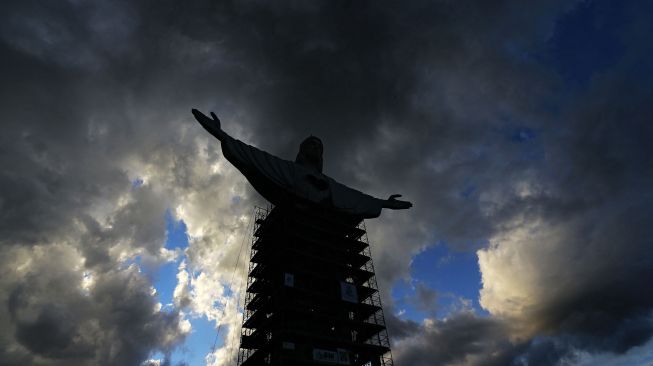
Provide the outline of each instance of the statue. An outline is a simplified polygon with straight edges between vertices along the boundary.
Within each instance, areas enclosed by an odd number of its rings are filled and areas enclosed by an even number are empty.
[[[322,169],[322,157],[323,147],[320,138],[310,136],[301,143],[295,162],[282,159],[233,138],[222,130],[220,121],[212,111],[211,118],[193,108],[192,114],[203,127],[220,141],[224,156],[230,162],[245,176],[250,183],[263,197],[276,206],[282,206],[290,203],[305,202],[332,209],[340,213],[362,218],[374,218],[379,216],[383,208],[396,209],[409,209],[412,203],[395,199],[402,195],[393,194],[386,200],[376,198],[348,187],[323,174]]]

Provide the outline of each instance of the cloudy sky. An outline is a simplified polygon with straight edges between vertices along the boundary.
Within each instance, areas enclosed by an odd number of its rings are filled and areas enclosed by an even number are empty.
[[[416,205],[409,211],[386,212],[367,224],[396,365],[653,365],[653,56],[653,6],[650,1],[589,0],[581,1],[274,1],[20,1],[2,1],[0,8],[0,365],[232,365],[241,320],[239,310],[253,206],[266,203],[223,157],[218,143],[193,120],[190,108],[217,112],[227,133],[281,157],[294,159],[300,140],[311,134],[321,137],[325,146],[325,172],[339,181],[380,198],[398,192]]]

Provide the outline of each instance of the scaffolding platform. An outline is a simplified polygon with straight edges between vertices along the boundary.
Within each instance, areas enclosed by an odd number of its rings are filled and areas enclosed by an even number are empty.
[[[276,207],[272,209],[256,208],[240,345],[237,361],[238,366],[274,365],[295,366],[314,365],[393,366],[392,356],[364,223],[361,219],[310,206],[295,206],[291,209]]]

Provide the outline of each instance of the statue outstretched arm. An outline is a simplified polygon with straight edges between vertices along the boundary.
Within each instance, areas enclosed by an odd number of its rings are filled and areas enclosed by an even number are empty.
[[[396,209],[394,210],[401,209],[407,209],[413,206],[411,202],[407,201],[397,200],[396,198],[402,196],[399,194],[392,194],[388,199],[384,201],[383,206],[383,208]]]
[[[287,195],[294,190],[294,176],[293,163],[270,154],[255,147],[244,143],[232,137],[222,130],[219,118],[211,111],[211,118],[193,108],[192,112],[196,119],[204,128],[221,142],[222,151],[226,159],[243,174],[256,190],[266,199],[276,205],[286,199]]]
[[[355,189],[346,186],[330,178],[329,177],[332,194],[332,200],[335,207],[342,211],[365,218],[374,218],[379,216],[383,208],[392,209],[407,209],[412,207],[412,203],[395,199],[401,195],[392,195],[386,200],[377,198],[361,192]]]
[[[222,142],[225,138],[229,137],[221,128],[221,123],[218,117],[212,112],[210,113],[212,118],[210,118],[201,112],[195,109],[192,109],[192,113],[196,119],[204,128],[215,137]]]

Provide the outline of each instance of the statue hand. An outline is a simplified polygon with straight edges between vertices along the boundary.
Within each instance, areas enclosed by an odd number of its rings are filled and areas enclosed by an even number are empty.
[[[192,109],[192,112],[197,121],[210,133],[219,139],[221,139],[224,134],[221,128],[221,123],[218,117],[212,112],[210,113],[212,118],[210,118],[201,112],[195,109]]]
[[[407,209],[413,206],[411,202],[398,200],[396,198],[402,196],[399,194],[394,194],[389,197],[385,202],[383,207],[397,210],[395,209]]]

